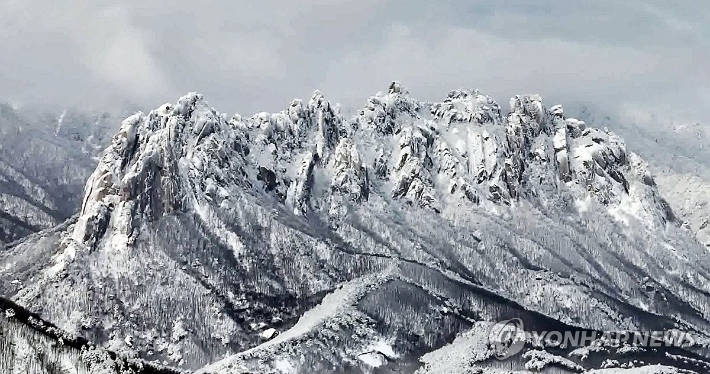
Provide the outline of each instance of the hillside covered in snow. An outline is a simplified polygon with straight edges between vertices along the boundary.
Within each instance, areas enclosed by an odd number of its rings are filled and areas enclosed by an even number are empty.
[[[129,360],[114,353],[95,346],[84,339],[66,333],[37,315],[6,299],[0,297],[0,348],[0,373],[48,374],[66,373],[83,374],[180,374],[175,370],[136,360]]]
[[[58,113],[49,113],[40,108],[14,108],[5,104],[0,104],[0,245],[14,241],[32,233],[55,226],[63,222],[75,213],[80,202],[85,181],[95,167],[96,161],[117,128],[118,116],[106,113],[93,113],[72,109],[64,110]]]
[[[710,260],[705,247],[686,229],[660,191],[650,166],[615,133],[566,116],[562,105],[546,105],[538,95],[514,96],[505,107],[476,90],[454,90],[442,102],[418,102],[397,82],[367,100],[363,109],[348,119],[318,91],[308,100],[294,100],[284,111],[244,117],[219,113],[194,92],[148,113],[138,113],[125,119],[86,184],[78,216],[53,229],[16,241],[0,253],[0,292],[70,334],[82,336],[123,357],[162,363],[202,373],[435,372],[445,364],[473,373],[542,369],[551,372],[685,372],[705,373],[710,367],[710,354],[702,345],[710,336]],[[521,318],[529,328],[642,331],[675,329],[692,333],[699,345],[688,350],[601,352],[588,361],[569,351],[532,347],[505,362],[497,361],[489,349],[480,347],[484,326],[509,318]]]

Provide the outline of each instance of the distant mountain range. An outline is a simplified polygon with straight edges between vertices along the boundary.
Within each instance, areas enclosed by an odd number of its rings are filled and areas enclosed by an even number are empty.
[[[39,113],[29,110],[15,109],[8,105],[0,105],[0,242],[12,242],[29,234],[61,223],[75,213],[80,203],[85,181],[95,167],[96,161],[103,151],[124,114],[88,113],[77,110],[65,110],[57,114]]]

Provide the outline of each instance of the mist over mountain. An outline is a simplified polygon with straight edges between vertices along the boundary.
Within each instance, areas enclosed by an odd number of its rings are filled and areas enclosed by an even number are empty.
[[[599,128],[611,128],[625,138],[630,149],[637,153],[649,162],[649,166],[661,193],[669,202],[686,227],[692,231],[701,243],[710,246],[710,196],[706,192],[710,184],[710,165],[709,130],[707,124],[699,123],[666,123],[649,113],[649,121],[635,123],[621,120],[615,116],[606,113],[601,109],[582,105],[574,109],[579,118]]]
[[[0,242],[10,243],[32,233],[55,226],[63,222],[77,211],[85,182],[95,167],[97,159],[102,153],[120,121],[129,111],[120,110],[113,114],[107,112],[99,113],[69,108],[56,113],[45,111],[41,108],[14,108],[3,103],[0,107],[0,205]]]

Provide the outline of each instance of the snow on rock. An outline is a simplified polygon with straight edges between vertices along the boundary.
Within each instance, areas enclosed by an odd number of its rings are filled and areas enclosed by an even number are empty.
[[[402,198],[411,203],[437,211],[439,204],[435,196],[433,178],[431,172],[433,163],[428,151],[428,146],[433,140],[430,132],[420,127],[407,127],[401,130],[399,138],[399,149],[397,153],[393,174],[394,186],[391,195],[395,198]]]
[[[371,351],[373,352],[368,352],[358,355],[358,359],[367,365],[376,368],[386,365],[388,361],[387,357],[383,353],[376,351]]]
[[[482,124],[487,123],[499,124],[501,121],[500,107],[493,99],[481,93],[477,90],[472,91],[463,89],[459,89],[450,92],[447,98],[442,102],[432,104],[431,111],[434,116],[444,122],[450,124],[455,122],[474,123]]]
[[[225,374],[249,372],[258,373],[274,370],[280,372],[299,373],[313,369],[302,369],[303,362],[298,363],[302,358],[299,347],[315,345],[324,337],[338,341],[351,340],[355,347],[349,349],[339,346],[321,347],[327,354],[349,361],[358,361],[369,367],[378,367],[399,357],[384,337],[378,336],[377,332],[364,326],[357,326],[365,317],[356,308],[357,301],[366,293],[387,281],[392,275],[393,268],[382,273],[360,278],[343,284],[325,297],[319,305],[305,312],[294,326],[284,332],[271,336],[270,340],[246,351],[207,366],[195,373],[198,374]],[[359,336],[349,336],[347,330],[356,325]],[[272,333],[267,330],[261,334]],[[279,356],[279,360],[272,359]]]
[[[546,120],[546,112],[543,106],[541,97],[537,95],[529,96],[515,96],[510,103],[511,110],[507,118],[505,126],[506,146],[504,150],[505,160],[502,178],[506,186],[505,199],[516,199],[522,191],[522,185],[523,173],[526,168],[526,159],[531,150],[534,141],[541,133],[549,131],[549,125]]]
[[[427,349],[445,356],[447,343],[472,323],[461,314],[491,316],[483,306],[494,302],[476,293],[497,295],[538,313],[589,328],[630,328],[644,326],[642,321],[626,317],[630,307],[666,316],[703,330],[710,308],[705,295],[710,265],[677,230],[678,222],[659,193],[645,163],[614,134],[565,117],[561,105],[547,109],[538,95],[515,96],[506,115],[492,99],[476,91],[456,90],[440,103],[418,102],[397,82],[368,100],[364,108],[349,120],[318,91],[308,101],[294,100],[282,112],[227,116],[211,108],[200,94],[192,93],[146,114],[141,112],[124,120],[88,182],[77,223],[44,248],[31,241],[8,252],[13,264],[0,274],[23,282],[17,299],[42,307],[62,325],[76,328],[72,312],[56,307],[64,297],[76,300],[76,314],[103,321],[104,344],[120,344],[128,332],[136,355],[159,348],[158,357],[194,368],[230,354],[234,356],[203,369],[203,373],[235,373],[245,367],[255,370],[316,370],[307,365],[340,363],[368,370],[377,365],[398,365],[402,356]],[[658,278],[651,288],[637,286],[649,274]],[[535,368],[549,359],[540,355],[530,357]],[[299,349],[307,345],[338,348],[325,351]],[[28,253],[40,259],[36,264],[25,264]],[[99,308],[89,296],[103,300]],[[479,347],[465,336],[466,345]],[[404,335],[420,339],[408,343]]]
[[[240,132],[232,131],[228,124],[219,113],[207,106],[200,94],[192,93],[179,100],[175,106],[166,104],[146,115],[138,113],[126,119],[101,160],[96,170],[87,181],[85,197],[81,210],[82,214],[74,231],[74,240],[91,244],[104,235],[110,220],[122,234],[130,236],[132,232],[131,222],[140,217],[153,221],[164,213],[185,210],[194,205],[190,200],[202,200],[215,197],[210,196],[210,184],[241,183],[239,172],[241,153],[244,141]],[[218,167],[227,163],[233,168],[225,169]],[[194,193],[194,188],[201,190],[199,196]]]
[[[393,82],[390,86],[386,94],[380,92],[369,99],[364,109],[359,112],[357,118],[354,119],[356,127],[364,127],[375,131],[376,133],[384,135],[390,135],[398,133],[402,125],[409,119],[418,117],[418,112],[422,104],[410,98],[409,92],[405,89],[397,82]]]
[[[260,334],[260,335],[262,339],[267,340],[269,340],[275,337],[278,333],[278,331],[274,328],[269,328],[265,330]]]
[[[553,116],[562,116],[564,115],[564,111],[563,106],[558,104],[551,107],[549,111]]]
[[[569,144],[567,122],[563,117],[563,110],[561,105],[557,105],[551,109],[551,113],[555,117],[553,118],[554,130],[553,146],[555,153],[555,159],[556,159],[560,177],[563,181],[568,182],[572,179],[572,176],[569,162],[568,149]]]
[[[552,366],[558,366],[577,372],[581,371],[584,369],[575,363],[563,357],[557,356],[543,350],[531,350],[524,353],[522,357],[527,360],[525,368],[532,371],[541,371],[547,367]]]
[[[678,374],[684,372],[676,368],[660,365],[652,365],[636,368],[612,368],[593,370],[589,371],[590,374]]]
[[[368,199],[370,190],[370,186],[368,170],[361,157],[353,141],[349,138],[342,138],[337,147],[333,159],[333,176],[330,186],[331,190],[335,192],[331,198],[329,213],[332,216],[341,216],[347,213],[345,209],[347,202],[358,203]]]
[[[331,184],[331,188],[340,192],[357,202],[367,198],[369,193],[369,188],[367,170],[352,140],[348,138],[343,138],[339,144],[335,151],[334,164],[334,175]]]
[[[451,343],[437,350],[428,353],[422,356],[420,360],[423,364],[421,368],[417,370],[416,374],[446,374],[464,372],[472,367],[476,363],[483,362],[493,357],[495,353],[489,346],[489,332],[493,324],[481,321],[475,324],[471,329],[461,334]]]
[[[297,170],[297,173],[294,180],[290,185],[286,201],[293,209],[294,214],[301,216],[306,214],[308,212],[313,183],[313,178],[314,168],[317,161],[317,154],[310,153],[303,157]]]
[[[517,96],[511,99],[510,114],[503,120],[498,104],[478,91],[455,90],[441,103],[422,103],[412,99],[402,85],[394,81],[387,92],[371,98],[365,108],[349,121],[318,90],[306,104],[296,99],[283,113],[261,113],[246,119],[236,115],[228,122],[195,92],[181,98],[175,106],[167,104],[147,115],[139,113],[126,119],[87,184],[81,217],[75,229],[74,240],[91,245],[107,231],[119,231],[130,239],[133,221],[141,216],[151,220],[161,215],[228,200],[233,186],[261,186],[265,192],[273,193],[297,215],[304,216],[314,209],[329,211],[332,216],[343,216],[346,205],[360,203],[368,198],[373,184],[391,187],[391,198],[439,212],[446,197],[455,194],[476,204],[482,199],[509,204],[522,196],[533,197],[545,190],[551,193],[565,182],[576,200],[590,194],[614,214],[624,214],[658,223],[673,220],[658,198],[649,175],[616,135],[587,127],[582,122],[564,117],[561,105],[546,110],[539,95]]]

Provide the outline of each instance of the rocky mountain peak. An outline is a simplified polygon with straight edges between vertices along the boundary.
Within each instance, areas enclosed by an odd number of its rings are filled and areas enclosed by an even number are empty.
[[[481,124],[489,122],[500,124],[502,121],[501,113],[499,105],[491,98],[481,93],[477,90],[458,89],[450,92],[445,100],[440,103],[434,103],[432,106],[432,114],[437,118],[449,123],[456,122],[475,122]]]
[[[82,333],[115,352],[195,369],[229,355],[235,355],[204,373],[271,372],[277,362],[308,372],[349,371],[372,372],[371,362],[400,370],[425,353],[437,350],[477,324],[527,316],[525,324],[557,322],[597,330],[651,329],[678,326],[709,335],[707,281],[710,277],[706,251],[683,232],[659,192],[644,162],[614,133],[565,116],[563,106],[546,107],[539,95],[515,96],[505,114],[493,99],[475,90],[454,90],[441,102],[417,101],[396,81],[385,91],[372,96],[355,116],[347,118],[318,91],[309,100],[294,100],[281,112],[226,116],[211,108],[200,95],[193,93],[148,113],[138,113],[124,120],[87,184],[80,216],[66,226],[3,250],[0,287],[11,297],[71,333]]]
[[[230,119],[211,108],[199,94],[192,93],[179,99],[175,105],[166,104],[146,115],[139,113],[126,118],[88,183],[76,239],[87,240],[101,232],[116,209],[123,210],[123,231],[130,236],[132,222],[141,216],[151,219],[163,214],[192,208],[201,204],[219,204],[240,189],[263,191],[274,195],[297,214],[304,215],[311,211],[333,211],[334,203],[346,196],[353,204],[367,199],[373,192],[388,199],[401,200],[440,212],[453,194],[473,203],[511,204],[523,197],[532,201],[574,200],[582,207],[590,197],[614,213],[632,206],[642,206],[647,223],[671,219],[667,208],[654,190],[651,178],[636,155],[629,155],[622,140],[610,132],[586,127],[584,122],[565,117],[562,106],[545,107],[539,95],[519,95],[511,99],[509,113],[503,118],[497,102],[475,90],[453,90],[443,102],[429,103],[414,100],[399,82],[393,82],[387,92],[374,95],[354,118],[348,119],[317,90],[308,101],[294,100],[284,112],[260,113],[248,118],[235,115]]]
[[[124,234],[130,236],[135,220],[143,219],[152,220],[164,214],[191,208],[192,186],[196,178],[203,183],[209,180],[223,180],[233,184],[241,184],[239,172],[241,158],[245,149],[242,133],[233,129],[224,116],[208,106],[201,94],[191,93],[179,99],[175,105],[166,104],[148,114],[137,113],[124,120],[100,161],[95,172],[88,178],[80,219],[75,231],[75,240],[94,242],[99,238],[111,222],[118,225],[117,229]],[[233,166],[232,170],[224,170],[225,165]],[[207,197],[211,191],[205,190]]]

